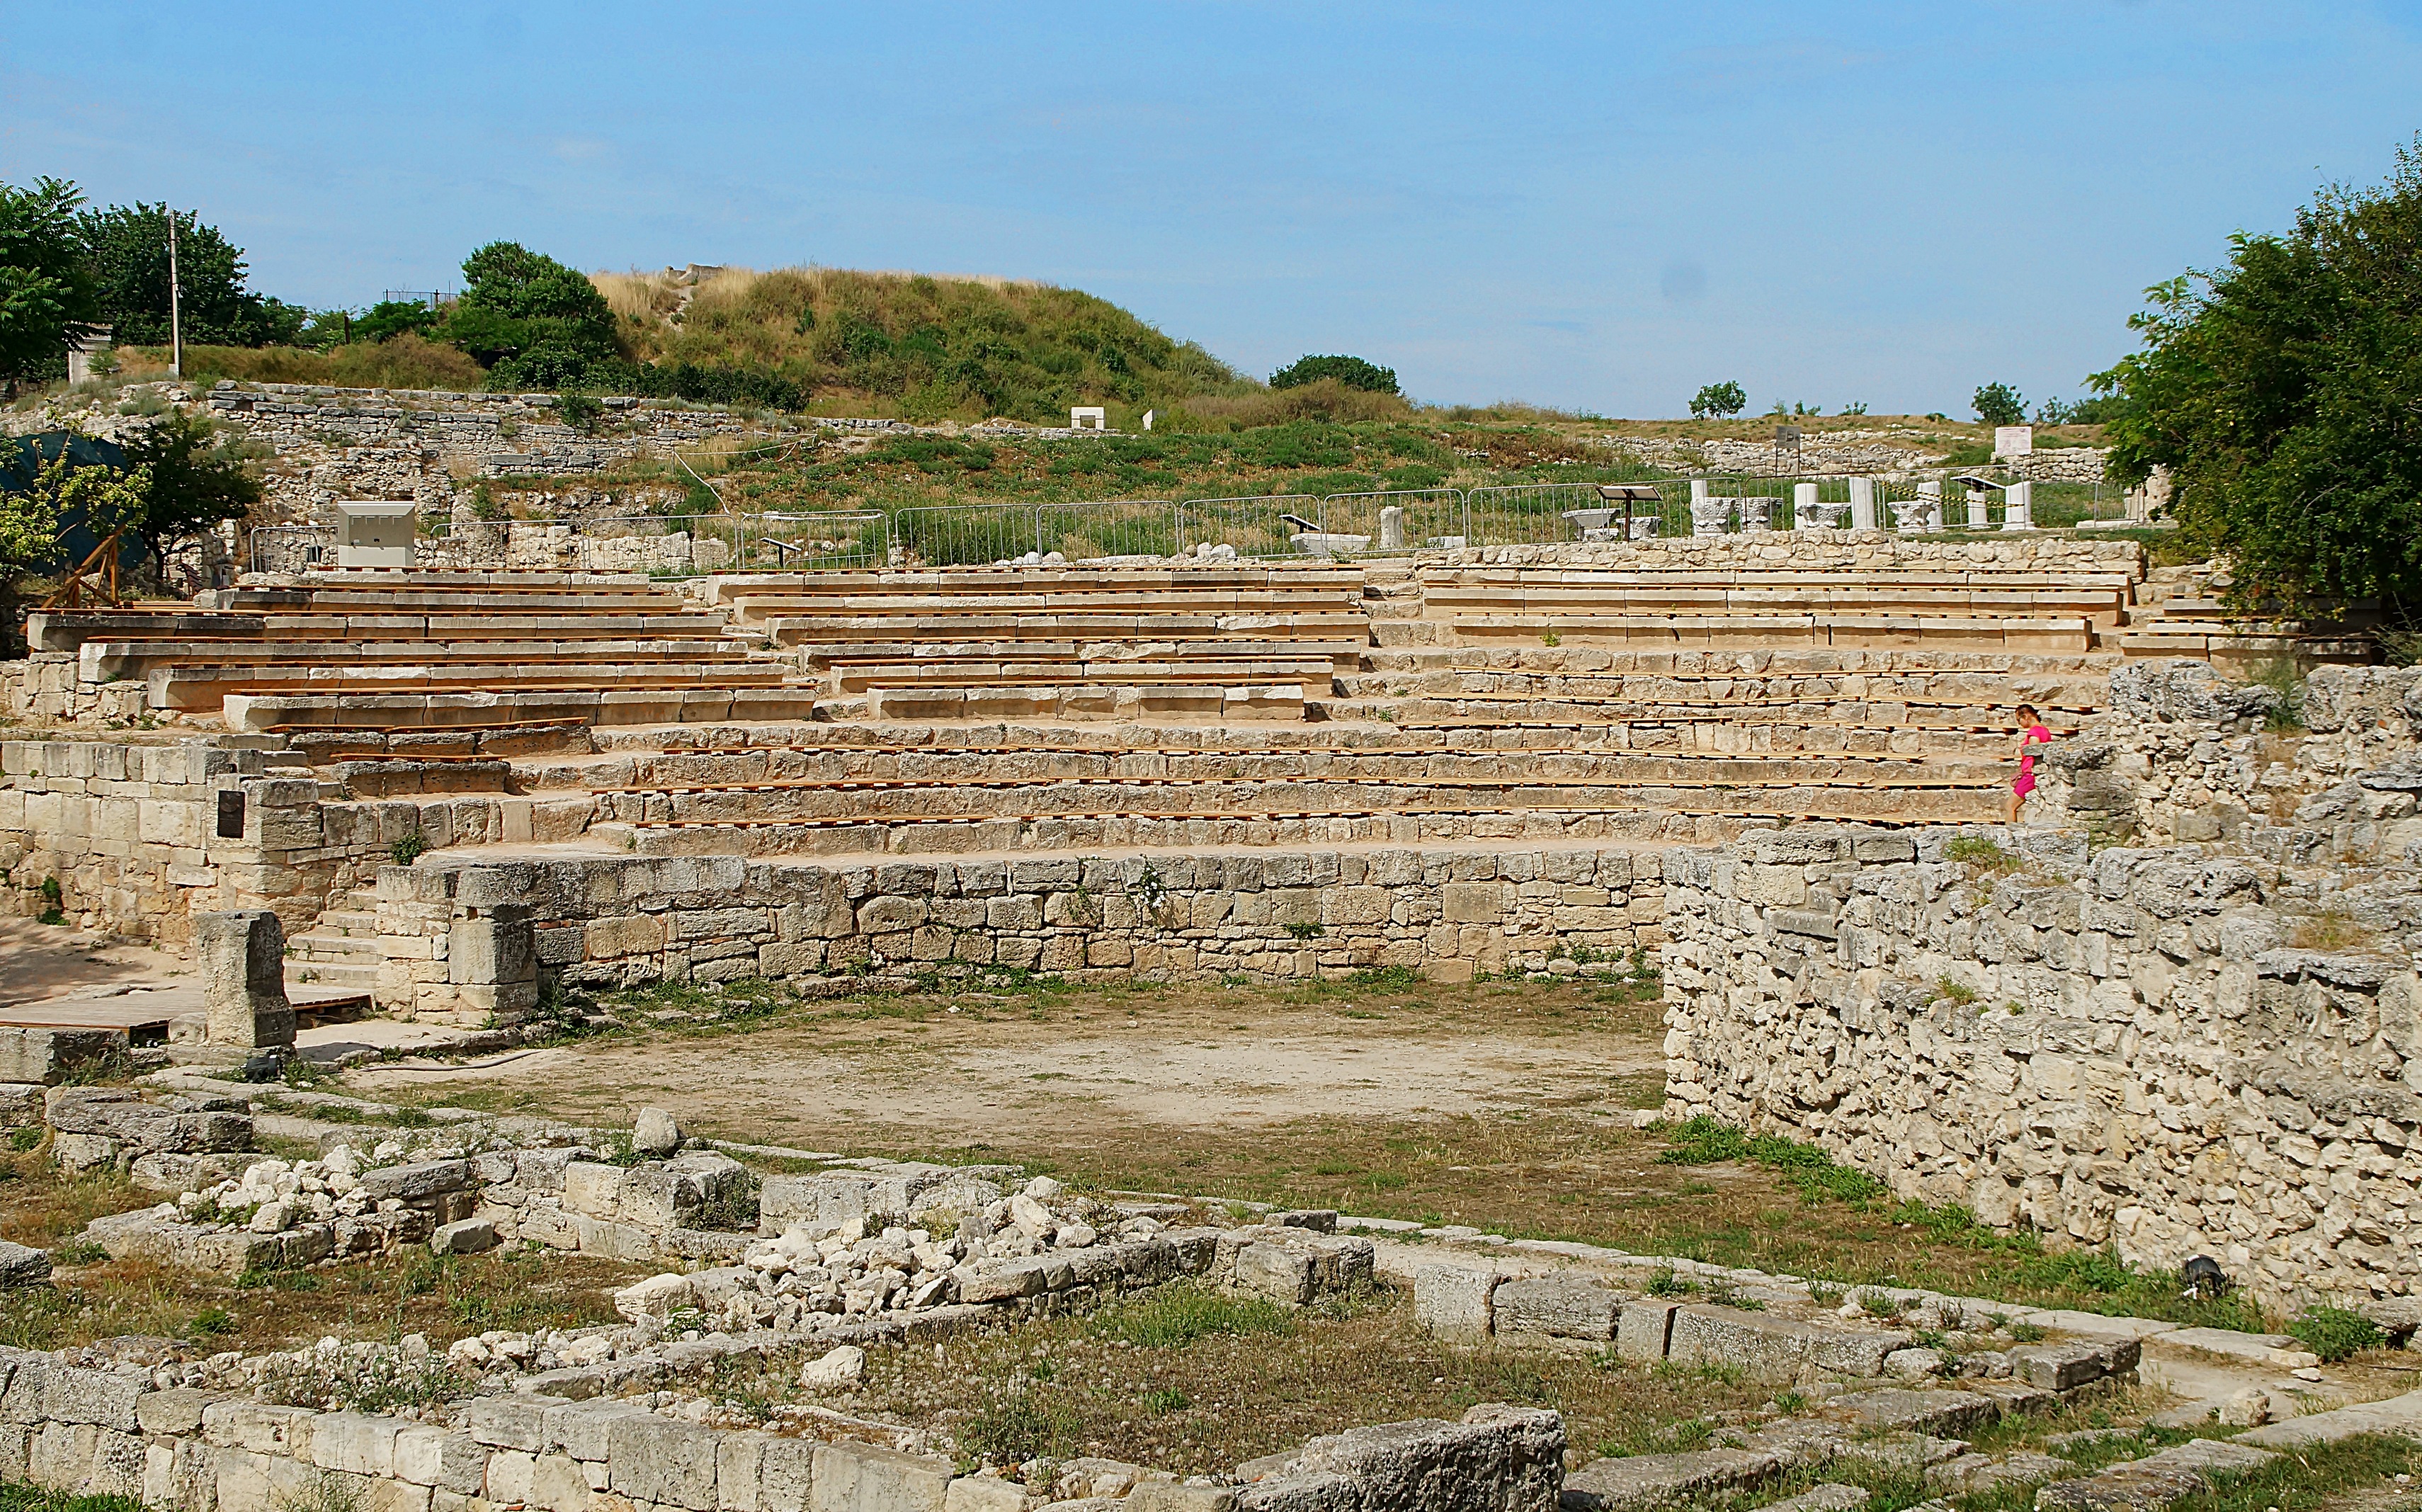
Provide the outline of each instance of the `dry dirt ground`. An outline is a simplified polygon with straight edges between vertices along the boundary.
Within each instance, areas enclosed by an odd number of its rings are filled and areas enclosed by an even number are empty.
[[[423,1091],[464,1102],[505,1091],[567,1116],[622,1123],[646,1104],[670,1108],[689,1128],[725,1138],[794,1143],[801,1137],[954,1145],[1070,1137],[1084,1128],[1250,1129],[1313,1117],[1403,1120],[1551,1108],[1627,1115],[1662,1075],[1656,1004],[1599,1004],[1595,989],[1524,984],[1446,989],[1423,985],[1290,995],[1201,986],[1045,995],[1030,1001],[973,995],[880,1009],[849,1005],[738,1032],[674,1033],[558,1047],[485,1067],[374,1067],[351,1079],[368,1091]]]

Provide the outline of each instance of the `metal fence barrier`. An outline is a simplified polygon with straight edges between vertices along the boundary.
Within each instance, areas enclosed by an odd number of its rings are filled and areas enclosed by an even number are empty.
[[[1174,558],[1199,545],[1228,546],[1243,559],[1298,559],[1313,554],[1298,535],[1329,537],[1324,554],[1340,556],[1661,537],[1795,528],[1803,504],[1819,505],[1815,523],[1848,526],[1853,478],[1712,475],[1646,479],[1623,485],[1632,496],[1609,500],[1594,481],[1310,495],[1282,494],[1167,500],[967,503],[792,513],[619,516],[571,523],[575,571],[668,572],[861,570],[892,564],[933,567],[1014,563],[1059,554],[1070,561],[1120,557]],[[1876,505],[1875,528],[1893,530],[1926,516],[1936,530],[1970,528],[1965,491],[1955,482],[1938,485],[1942,497],[1916,482],[1866,480]],[[334,527],[265,525],[250,531],[253,571],[293,574],[334,565]],[[441,518],[426,523],[423,539],[454,540],[459,550],[505,561],[513,521],[472,521],[457,527]],[[2002,523],[2003,495],[1990,490],[1979,510],[1979,528]],[[651,548],[643,541],[687,536],[684,545]]]

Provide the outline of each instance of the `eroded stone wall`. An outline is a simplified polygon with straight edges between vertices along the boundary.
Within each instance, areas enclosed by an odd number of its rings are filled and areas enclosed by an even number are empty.
[[[1852,571],[2124,573],[2140,579],[2144,573],[2144,549],[2133,541],[2091,539],[2047,533],[2027,533],[1963,541],[1901,536],[1891,531],[1771,530],[1703,537],[1657,538],[1634,542],[1580,544],[1570,543],[1472,548],[1438,557],[1440,565],[1590,567],[1639,571],[1722,570]]]
[[[947,964],[1093,976],[1209,981],[1234,972],[1274,981],[1371,967],[1406,966],[1444,980],[1574,962],[1575,951],[1614,956],[1659,940],[1663,904],[1653,852],[1631,848],[1471,849],[1384,847],[1140,858],[1048,856],[894,860],[765,861],[740,858],[591,858],[484,864],[477,857],[428,857],[421,866],[378,869],[379,931],[385,961],[378,1000],[395,1012],[454,1013],[460,994],[448,983],[446,938],[462,912],[512,904],[531,909],[540,963],[570,984],[623,986],[655,980],[710,982],[747,977],[790,979],[934,969]]]
[[[2411,962],[2394,954],[2291,949],[2295,920],[2265,905],[2265,883],[2244,861],[2194,849],[2086,851],[2079,833],[1924,831],[1918,836],[1807,826],[1666,858],[1669,1115],[1701,1115],[1815,1142],[1912,1200],[1964,1205],[2003,1231],[2025,1224],[2162,1269],[2207,1253],[2269,1304],[2406,1294],[2422,1283],[2422,1207],[2414,1203],[2422,1109],[2405,1068],[2422,1045],[2422,992]]]

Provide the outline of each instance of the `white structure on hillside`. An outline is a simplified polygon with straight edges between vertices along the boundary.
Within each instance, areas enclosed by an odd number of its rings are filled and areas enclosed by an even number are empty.
[[[413,545],[417,530],[417,504],[409,501],[351,500],[337,503],[338,566],[341,568],[410,568],[413,564]]]
[[[1070,413],[1070,425],[1072,429],[1107,430],[1106,409],[1101,406],[1072,406]]]

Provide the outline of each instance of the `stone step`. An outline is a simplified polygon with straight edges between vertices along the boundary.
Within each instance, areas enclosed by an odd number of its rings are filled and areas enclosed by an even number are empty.
[[[354,908],[347,906],[324,910],[314,924],[311,936],[299,937],[326,937],[331,935],[341,937],[374,937],[376,933],[375,908]]]
[[[331,961],[294,961],[288,964],[286,978],[293,985],[370,990],[378,986],[379,965]]]
[[[354,962],[375,962],[381,958],[373,934],[368,935],[319,934],[315,932],[291,937],[287,941],[288,958],[292,961],[342,963]]]

